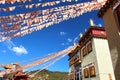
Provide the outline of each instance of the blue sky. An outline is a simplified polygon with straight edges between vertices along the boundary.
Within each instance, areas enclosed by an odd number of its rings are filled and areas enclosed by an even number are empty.
[[[61,22],[62,23],[52,25],[47,28],[43,28],[42,30],[33,32],[32,34],[29,34],[22,37],[14,38],[10,40],[2,42],[0,42],[0,64],[4,64],[16,62],[20,62],[22,65],[25,64],[30,63],[28,62],[23,62],[37,57],[39,57],[41,58],[53,53],[67,48],[68,47],[73,45],[73,41],[75,37],[79,35],[80,33],[84,33],[85,29],[87,29],[89,26],[89,20],[92,19],[94,20],[95,25],[99,26],[104,25],[102,19],[101,19],[96,16],[98,12],[99,11],[95,11],[91,12],[84,14],[81,16]],[[68,61],[68,55],[57,62],[53,65],[48,68],[50,70],[55,71],[59,71],[68,72],[68,66],[69,68]],[[39,66],[35,68],[30,69],[32,70],[41,68]]]

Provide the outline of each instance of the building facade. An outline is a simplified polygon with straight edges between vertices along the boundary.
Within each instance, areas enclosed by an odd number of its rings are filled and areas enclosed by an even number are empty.
[[[79,49],[79,47],[76,47],[76,49],[74,51],[69,54],[69,72],[70,72],[69,76],[69,80],[82,80],[79,78],[82,78],[81,74],[82,75],[81,62],[81,58],[80,57],[81,55]]]
[[[120,68],[119,70],[120,64],[120,0],[108,0],[106,3],[101,9],[98,14],[99,17],[103,18],[104,22],[107,35],[107,37],[109,45],[111,55],[114,69],[114,73],[115,73],[116,80],[120,80]]]
[[[97,27],[91,26],[85,33],[81,38],[79,41],[79,44],[77,48],[69,54],[69,67],[70,65],[69,72],[69,80],[115,80],[113,67],[112,64],[111,57],[108,45],[108,42],[107,42],[105,29],[101,27]]]

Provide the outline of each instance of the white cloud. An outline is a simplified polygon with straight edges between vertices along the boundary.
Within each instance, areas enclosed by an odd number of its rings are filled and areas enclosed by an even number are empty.
[[[10,40],[6,40],[8,41],[5,41],[5,43],[9,49],[13,47],[14,46],[16,45]]]
[[[61,43],[62,46],[69,45],[68,41],[67,43]]]
[[[8,40],[4,43],[7,45],[8,49],[16,53],[17,55],[28,54],[28,51],[23,47],[25,46],[20,45],[19,47],[14,44],[11,40]]]
[[[69,45],[69,43],[66,43],[66,45]]]
[[[26,49],[21,45],[19,46],[21,47],[18,47],[16,46],[11,49],[13,51],[18,55],[27,54],[28,53]]]
[[[70,37],[69,39],[68,37],[67,42],[61,43],[62,46],[68,45],[73,41]]]
[[[65,44],[66,43],[62,43],[60,44],[64,46]]]
[[[102,27],[102,24],[98,24],[99,27]]]
[[[6,53],[7,51],[6,50],[2,50],[2,53]]]
[[[62,36],[66,35],[66,32],[60,32],[61,37]]]
[[[72,42],[72,39],[68,38],[68,40],[67,38],[68,42]]]
[[[100,24],[95,24],[95,26],[102,27],[103,25],[99,23]]]

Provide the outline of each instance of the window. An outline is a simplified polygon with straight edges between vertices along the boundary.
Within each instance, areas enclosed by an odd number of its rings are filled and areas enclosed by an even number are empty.
[[[70,80],[74,80],[74,74],[70,74]]]
[[[88,43],[87,48],[88,53],[90,53],[92,50],[92,43],[90,43],[92,42]]]
[[[76,72],[75,75],[75,80],[79,80],[79,73]]]
[[[120,32],[120,4],[116,9],[115,11],[117,18],[118,28]]]
[[[87,53],[86,48],[85,46],[82,50],[83,58]]]
[[[75,63],[79,61],[79,55],[75,55],[74,60]]]
[[[95,69],[94,65],[89,67],[90,73],[90,77],[95,77],[96,76],[95,73]]]
[[[84,78],[88,78],[89,76],[89,70],[90,69],[86,68],[84,70]]]
[[[82,71],[81,67],[79,72],[80,76],[80,80],[82,80],[83,74],[82,75]]]
[[[75,80],[79,80],[79,74],[77,74],[77,79]]]
[[[119,23],[120,25],[120,5],[119,5],[116,10],[118,18]]]

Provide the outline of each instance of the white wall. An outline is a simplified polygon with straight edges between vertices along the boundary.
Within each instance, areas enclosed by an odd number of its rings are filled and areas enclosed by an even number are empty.
[[[82,63],[82,68],[87,65],[93,63],[95,67],[95,69],[96,77],[88,78],[84,78],[84,77],[83,75],[83,80],[100,80],[99,77],[99,75],[97,74],[99,74],[97,62],[96,56],[95,52],[96,54],[94,46],[94,42],[92,40],[92,52],[91,52],[84,57],[83,56]]]
[[[115,79],[113,68],[111,57],[109,49],[107,40],[105,39],[101,39],[95,38],[93,39],[95,51],[96,53],[95,52],[96,56],[98,65],[99,74],[100,76],[100,80],[110,80],[109,75],[110,73],[112,76],[112,80],[116,80]]]

